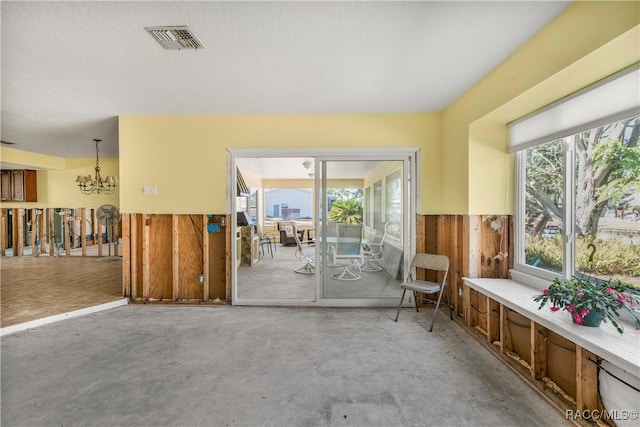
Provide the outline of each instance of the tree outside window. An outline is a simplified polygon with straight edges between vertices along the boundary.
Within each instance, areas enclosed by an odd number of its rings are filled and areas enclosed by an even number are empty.
[[[577,273],[590,275],[604,279],[614,278],[640,287],[640,117],[633,117],[579,133],[563,139],[536,146],[525,150],[524,193],[525,197],[524,238],[525,264],[557,273],[563,272],[563,259],[570,253],[575,253],[569,264],[572,268],[566,275]],[[569,251],[564,235],[573,234],[576,242],[569,240],[568,245],[574,244],[574,251]],[[571,183],[570,194],[566,195],[564,188],[569,178]],[[571,218],[571,227],[567,227],[564,222],[567,217]],[[564,209],[570,209],[570,215],[566,215]]]

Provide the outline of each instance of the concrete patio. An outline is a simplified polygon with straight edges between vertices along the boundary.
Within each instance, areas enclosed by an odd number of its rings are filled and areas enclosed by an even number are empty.
[[[562,414],[442,312],[432,334],[425,330],[432,308],[416,311],[404,308],[398,323],[393,322],[394,309],[359,309],[155,306],[131,305],[43,326],[3,337],[1,358],[2,426],[84,425],[119,426],[344,426],[466,426],[554,426],[567,424]]]

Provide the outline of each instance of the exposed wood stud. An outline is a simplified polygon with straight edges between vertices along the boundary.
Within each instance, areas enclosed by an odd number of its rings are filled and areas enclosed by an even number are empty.
[[[46,247],[46,218],[47,208],[42,208],[40,215],[37,216],[38,220],[38,232],[40,248],[40,253],[45,253]]]
[[[203,289],[203,301],[209,301],[209,275],[210,266],[209,247],[209,235],[207,229],[208,219],[208,215],[202,215],[202,247],[203,269],[204,278]]]
[[[547,339],[546,328],[543,327],[531,320],[531,374],[533,379],[540,380],[547,376]]]
[[[123,296],[127,296],[131,297],[131,242],[130,235],[131,231],[130,218],[130,214],[122,214],[122,221],[123,226],[122,235],[122,245],[123,249],[122,264],[122,276]]]
[[[138,265],[139,261],[138,252],[138,214],[130,214],[130,253],[131,259],[130,263],[131,275],[131,298],[134,302],[138,296]]]
[[[55,251],[55,244],[56,246],[55,237],[55,212],[53,208],[47,209],[48,213],[49,233],[49,255],[54,257]]]
[[[82,250],[81,249],[82,255],[82,256],[86,256],[87,254],[86,223],[86,208],[81,208],[80,211],[80,225],[81,237],[80,242]]]
[[[173,213],[172,218],[172,286],[172,297],[174,301],[177,301],[179,297],[179,280],[180,276],[179,251],[179,216]]]
[[[463,297],[464,317],[465,323],[467,327],[471,327],[476,326],[471,324],[471,309],[472,311],[470,300],[470,295],[472,290],[468,286],[464,286],[463,291]]]
[[[7,240],[7,232],[8,228],[7,219],[7,209],[0,209],[0,256],[6,256]]]
[[[30,242],[32,250],[32,256],[37,257],[39,256],[36,241],[38,226],[36,213],[36,209],[30,209],[31,217],[30,219],[31,223],[31,242]]]
[[[103,256],[103,239],[102,234],[103,236],[102,222],[98,220],[97,223],[98,243],[98,256]]]
[[[148,214],[142,214],[143,231],[142,242],[142,279],[142,295],[144,302],[148,301],[150,293],[150,246],[149,242],[150,238],[150,220]]]
[[[64,207],[63,218],[64,238],[65,256],[70,256],[71,254],[71,244],[70,237],[71,231],[69,225],[69,221],[68,209]]]
[[[499,312],[500,308],[500,304],[496,301],[488,297],[485,299],[487,300],[486,304],[487,312],[486,316],[487,320],[487,337],[489,344],[500,340],[500,316]]]
[[[595,363],[598,359],[594,354],[583,348],[576,345],[576,406],[578,410],[594,410],[598,408],[598,390],[597,367]]]
[[[16,241],[14,244],[14,255],[20,256],[24,256],[24,226],[25,210],[20,207],[17,211],[18,215],[17,220],[18,218],[17,237]]]

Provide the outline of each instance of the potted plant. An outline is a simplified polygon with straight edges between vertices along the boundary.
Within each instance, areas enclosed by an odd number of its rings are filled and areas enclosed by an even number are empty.
[[[574,323],[586,326],[599,326],[601,322],[609,320],[619,333],[623,333],[623,327],[618,318],[625,312],[629,314],[635,324],[636,328],[640,328],[640,321],[638,309],[640,305],[640,290],[622,283],[618,280],[614,282],[603,282],[588,278],[574,276],[569,279],[561,279],[555,278],[549,287],[544,289],[542,294],[534,297],[534,301],[540,303],[539,310],[549,303],[551,311],[565,310],[570,314]]]

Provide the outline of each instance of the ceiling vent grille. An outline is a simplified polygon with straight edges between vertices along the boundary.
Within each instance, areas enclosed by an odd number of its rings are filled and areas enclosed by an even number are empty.
[[[165,49],[170,50],[193,49],[204,49],[205,47],[191,31],[187,26],[161,26],[157,27],[145,27],[145,30]]]

